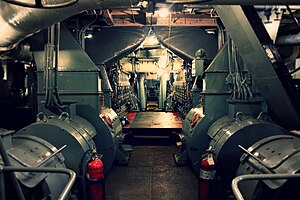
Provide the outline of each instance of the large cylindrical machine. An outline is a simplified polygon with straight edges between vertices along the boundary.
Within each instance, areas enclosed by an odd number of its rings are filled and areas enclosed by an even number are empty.
[[[206,79],[203,83],[203,91],[201,92],[202,100],[201,104],[198,108],[194,108],[190,110],[188,114],[186,115],[182,129],[182,133],[184,136],[184,140],[182,141],[185,146],[185,151],[181,154],[187,154],[189,159],[192,163],[192,165],[196,173],[199,173],[199,162],[203,154],[205,153],[209,143],[210,139],[207,133],[210,126],[217,120],[223,116],[227,114],[227,99],[229,98],[230,94],[225,83],[225,80],[228,74],[227,66],[221,63],[228,63],[228,45],[225,45],[220,51],[217,56],[212,62],[205,72]],[[179,162],[183,162],[176,158],[182,157],[185,161],[186,156],[176,155],[175,158]]]
[[[57,81],[59,97],[62,102],[69,103],[70,116],[71,120],[76,119],[78,115],[88,121],[95,131],[93,134],[97,135],[95,138],[92,136],[95,140],[95,147],[97,147],[97,152],[103,155],[104,171],[106,175],[108,173],[115,159],[122,161],[126,161],[127,158],[122,151],[120,144],[123,138],[122,127],[119,118],[113,109],[109,108],[103,107],[102,102],[103,96],[105,96],[105,101],[110,101],[111,90],[104,66],[101,66],[101,70],[95,65],[66,28],[62,26],[60,32],[60,36],[61,40],[58,64]],[[49,116],[54,115],[49,110],[44,108],[45,104],[43,104],[46,96],[45,87],[45,82],[47,82],[47,78],[45,79],[44,63],[45,63],[43,47],[38,45],[33,48],[35,57],[35,61],[38,69],[37,75],[38,83],[38,88],[37,95],[39,104],[38,105],[38,110]],[[37,44],[45,42],[42,34],[38,34],[31,40]],[[59,124],[70,123],[65,121]],[[102,74],[101,79],[100,78],[100,73]],[[102,90],[104,86],[106,90]]]
[[[95,110],[89,106],[82,105],[78,107],[78,111],[80,115],[89,121],[95,128],[97,132],[97,136],[95,138],[95,142],[98,152],[103,155],[104,173],[107,174],[111,168],[115,160],[119,162],[126,163],[129,159],[126,154],[126,152],[122,151],[121,145],[122,141],[123,143],[124,135],[122,131],[122,126],[119,118],[112,108],[102,108],[98,114]]]
[[[240,145],[247,148],[256,142],[266,137],[274,135],[285,134],[286,132],[284,129],[272,123],[265,121],[260,117],[264,114],[260,114],[258,118],[254,118],[248,115],[244,115],[240,111],[234,119],[228,116],[223,117],[215,122],[208,131],[208,134],[211,138],[209,145],[212,149],[218,162],[217,169],[218,175],[222,177],[229,185],[231,181],[235,176],[236,171],[240,162],[239,159],[244,152],[237,146]]]
[[[268,137],[252,145],[241,158],[241,163],[237,171],[237,176],[247,174],[295,174],[300,172],[300,140],[299,135],[279,135]],[[298,187],[300,183],[300,179],[286,179],[280,180],[276,179],[274,180],[259,180],[243,182],[240,186],[242,193],[245,199],[298,199]]]
[[[13,131],[8,131],[0,128],[0,136],[3,139],[6,152],[11,163],[11,165],[18,167],[45,167],[62,168],[66,168],[64,163],[65,159],[61,152],[65,148],[58,149],[52,144],[45,140],[41,138],[35,136],[29,135],[16,135],[12,136]],[[57,199],[62,191],[67,182],[68,178],[66,175],[51,173],[16,172],[16,177],[20,182],[22,186],[23,193],[26,199],[43,199],[51,196],[53,199]],[[14,187],[6,187],[7,190],[6,193],[8,195],[7,199],[17,199],[15,190],[14,192]],[[0,164],[4,164],[1,158],[0,156]]]
[[[41,114],[40,115],[37,122],[30,125],[18,131],[15,135],[18,136],[23,136],[27,135],[36,137],[41,138],[46,141],[57,147],[62,147],[65,145],[67,146],[62,150],[62,154],[64,155],[67,168],[71,169],[77,173],[79,173],[79,167],[84,156],[85,152],[96,147],[93,139],[96,135],[96,131],[94,127],[86,120],[82,118],[77,116],[70,118],[68,113],[63,113],[58,117],[55,116],[51,117],[47,117]]]
[[[200,94],[201,98],[199,106],[190,110],[185,119],[182,130],[183,136],[182,144],[184,148],[175,157],[176,161],[186,160],[190,160],[193,167],[196,173],[201,175],[203,160],[207,154],[207,148],[212,153],[215,160],[214,168],[216,164],[216,174],[219,185],[223,185],[218,189],[225,194],[230,188],[230,183],[235,178],[243,151],[251,146],[251,150],[255,147],[254,143],[258,146],[262,146],[269,140],[263,139],[270,137],[288,137],[288,131],[274,123],[267,114],[268,109],[266,105],[251,80],[251,75],[245,70],[237,62],[240,58],[233,44],[229,43],[228,47],[223,47],[204,73],[205,77],[203,84],[203,90]],[[249,165],[242,164],[239,170],[240,174],[256,173]],[[285,162],[286,157],[280,157],[285,153],[280,152],[279,156],[281,160],[278,165]],[[288,145],[280,146],[284,152],[291,148]],[[272,156],[277,150],[264,157],[272,160]],[[280,172],[289,173],[291,172],[285,169],[283,164]],[[254,190],[249,183],[247,187],[253,189],[252,193],[246,196],[253,197]],[[228,71],[221,66],[228,62],[229,64]],[[293,163],[296,168],[300,165]],[[257,169],[263,169],[259,165]],[[254,197],[260,198],[260,194]],[[272,149],[266,147],[264,150]],[[249,160],[253,159],[249,157],[246,162]],[[227,92],[232,92],[229,96]]]
[[[184,121],[183,130],[187,154],[192,163],[196,173],[199,173],[199,162],[202,156],[210,146],[211,147],[218,161],[218,173],[228,180],[233,178],[239,163],[239,158],[242,154],[242,150],[238,149],[238,145],[241,145],[247,148],[256,142],[264,138],[273,135],[284,134],[288,131],[280,127],[263,119],[264,114],[262,113],[256,117],[253,117],[250,113],[236,112],[235,117],[233,116],[227,115],[219,119],[212,124],[206,133],[200,133],[204,130],[200,121],[205,117],[201,108],[194,108],[189,112]],[[228,165],[228,160],[230,160],[231,165]]]

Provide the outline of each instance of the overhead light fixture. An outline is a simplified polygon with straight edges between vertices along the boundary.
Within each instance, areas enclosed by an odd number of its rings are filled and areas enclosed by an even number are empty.
[[[149,45],[154,45],[159,43],[155,35],[152,35],[151,37],[150,35],[147,41]]]
[[[86,35],[84,38],[86,39],[90,39],[94,36],[91,34]]]
[[[148,1],[140,1],[137,6],[140,6],[142,8],[147,8],[148,4]]]
[[[144,43],[143,44],[144,49],[145,47],[146,46],[150,46],[159,45],[159,42],[155,34],[152,30],[150,30],[146,38],[145,39]]]
[[[162,9],[158,10],[158,16],[162,18],[165,18],[169,16],[170,12],[168,8],[160,8]]]
[[[214,34],[216,33],[212,30],[207,30],[205,31],[209,34]]]

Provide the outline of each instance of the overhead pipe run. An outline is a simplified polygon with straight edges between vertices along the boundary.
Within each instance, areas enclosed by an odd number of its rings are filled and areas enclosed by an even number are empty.
[[[48,42],[45,47],[45,69],[44,69],[46,74],[45,79],[45,91],[46,89],[45,98],[45,108],[46,108],[57,114],[61,114],[66,108],[62,103],[59,98],[58,94],[57,85],[58,62],[59,45],[60,25],[61,24],[55,24],[48,28]]]
[[[32,62],[33,60],[33,55],[31,51],[30,50],[30,45],[26,43],[21,43],[15,48],[10,51],[6,51],[0,52],[0,59],[14,59],[19,61]]]
[[[10,50],[17,46],[19,42],[37,32],[69,17],[82,11],[89,9],[96,8],[100,8],[100,2],[97,0],[82,0],[75,5],[64,8],[52,9],[40,9],[23,7],[7,3],[7,2],[0,1],[0,29],[2,37],[0,39],[0,51],[5,51]]]
[[[278,37],[278,39],[276,41],[276,45],[281,46],[295,46],[300,45],[300,34],[295,34],[297,35],[290,35]]]
[[[132,6],[137,4],[138,0],[125,1],[119,0],[81,0],[75,4],[71,6],[59,8],[47,9],[43,9],[23,7],[12,4],[2,1],[0,1],[0,30],[1,34],[0,41],[0,51],[8,51],[14,48],[24,39],[43,29],[44,29],[69,17],[86,10],[95,9],[99,9],[112,8],[116,6]],[[43,4],[53,4],[53,0],[45,0]]]

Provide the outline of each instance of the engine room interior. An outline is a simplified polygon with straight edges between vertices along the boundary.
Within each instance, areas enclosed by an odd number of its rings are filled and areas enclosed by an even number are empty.
[[[300,2],[296,0],[273,1],[269,0],[134,0],[127,1],[110,0],[0,0],[0,200],[11,199],[129,200],[187,200],[300,199],[297,190],[300,182]]]

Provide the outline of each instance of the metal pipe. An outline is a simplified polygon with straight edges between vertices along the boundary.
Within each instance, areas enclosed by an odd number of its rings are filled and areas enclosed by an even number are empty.
[[[276,45],[281,46],[295,46],[300,45],[300,34],[295,34],[297,35],[291,35],[278,37],[278,39],[276,41]]]
[[[244,200],[243,196],[240,191],[238,186],[240,182],[242,182],[252,180],[259,180],[282,179],[299,178],[300,178],[300,174],[253,174],[249,175],[242,175],[237,177],[233,179],[232,184],[232,189],[235,196],[237,200]]]
[[[140,107],[143,112],[146,108],[146,99],[145,82],[145,76],[147,76],[143,73],[139,73],[138,76],[138,94],[140,95],[138,95],[140,103]]]
[[[160,80],[160,87],[159,102],[159,109],[165,109],[165,104],[164,106],[166,98],[167,82],[167,78],[165,72],[161,75]]]
[[[8,52],[0,52],[0,55],[1,59],[14,59],[19,61],[32,62],[33,60],[33,55],[31,51],[30,52],[30,48],[29,44],[20,44],[16,46],[17,47]]]
[[[15,173],[11,172],[13,173],[9,173],[9,176],[11,180],[13,185],[15,188],[17,195],[18,196],[20,200],[25,200],[25,198],[23,194],[22,190],[17,179],[15,175]],[[11,164],[7,154],[6,155],[6,151],[4,147],[3,141],[1,135],[0,138],[0,154],[3,161],[4,165],[9,166],[11,166]]]
[[[60,100],[58,93],[57,84],[58,58],[59,60],[59,50],[60,28],[60,24],[58,23],[48,28],[48,42],[45,48],[45,70],[46,74],[45,79],[45,89],[46,93],[45,98],[45,107],[54,113],[59,114],[65,110],[66,106],[64,106]]]
[[[43,29],[44,29],[69,17],[86,10],[102,8],[112,8],[116,6],[132,6],[137,4],[139,0],[122,1],[124,0],[80,0],[79,2],[71,6],[66,7],[62,8],[52,9],[42,9],[23,7],[15,5],[2,1],[0,1],[0,30],[1,34],[0,41],[0,51],[7,51],[12,49],[16,47],[18,43],[24,39]],[[45,0],[45,5],[48,2],[53,3],[53,0]]]
[[[100,2],[97,0],[81,0],[76,4],[72,6],[64,8],[52,9],[41,9],[22,7],[0,1],[0,28],[2,37],[0,39],[0,50],[5,51],[9,50],[15,47],[20,41],[29,36],[37,32],[69,17],[82,11],[89,9],[96,8],[100,8]]]
[[[68,169],[60,168],[43,167],[35,168],[18,167],[10,166],[6,166],[2,169],[6,172],[16,172],[14,171],[21,172],[32,172],[51,173],[60,173],[69,175],[69,180],[65,187],[61,193],[58,199],[61,200],[65,200],[70,192],[71,189],[75,181],[76,177],[76,173],[73,171]]]

